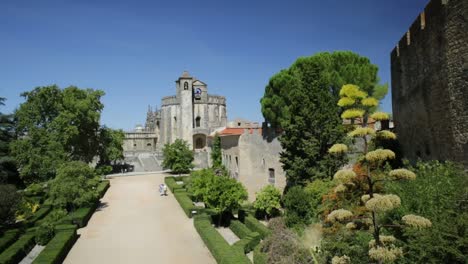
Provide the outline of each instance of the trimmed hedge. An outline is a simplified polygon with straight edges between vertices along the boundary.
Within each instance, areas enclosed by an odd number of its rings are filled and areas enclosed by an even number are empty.
[[[261,252],[261,244],[259,244],[254,248],[253,257],[253,263],[256,264],[267,264],[267,254]]]
[[[98,197],[102,198],[105,194],[108,189],[109,189],[110,185],[110,181],[108,180],[104,180],[100,182],[97,188],[98,196]]]
[[[174,193],[176,189],[181,189],[185,187],[182,185],[177,184],[176,181],[175,177],[171,177],[173,176],[169,177],[165,177],[164,182],[165,180],[165,183],[171,191],[173,193]]]
[[[57,264],[62,263],[78,237],[76,231],[76,226],[69,226],[61,226],[61,227],[52,240],[48,243],[44,249],[37,257],[33,262],[33,264]]]
[[[79,228],[86,226],[89,220],[95,211],[98,206],[99,202],[100,201],[98,201],[93,204],[87,207],[82,207],[71,213],[66,217],[64,218],[66,219],[63,223],[71,222],[72,224],[76,224]]]
[[[192,212],[193,210],[197,210],[198,208],[194,206],[192,201],[188,196],[186,192],[180,192],[176,191],[174,194],[175,197],[181,207],[187,216],[187,217],[191,218],[192,216]]]
[[[15,242],[19,235],[20,235],[21,231],[20,229],[13,229],[11,230],[5,231],[3,235],[0,239],[0,252],[2,252],[7,248],[14,242]]]
[[[239,248],[231,247],[219,233],[211,224],[211,217],[207,215],[198,215],[194,217],[194,225],[197,231],[204,242],[218,263],[223,264],[244,264],[250,263],[250,261],[241,250],[237,250]]]
[[[268,236],[271,232],[271,230],[261,223],[254,217],[250,215],[247,215],[245,218],[244,223],[249,229],[260,234],[262,239]]]
[[[43,206],[37,211],[36,211],[32,217],[26,221],[26,225],[28,226],[32,226],[38,221],[42,219],[51,211],[52,207],[50,206]]]
[[[245,254],[251,252],[254,248],[254,247],[258,245],[261,239],[261,237],[259,233],[255,232],[251,232],[244,238],[236,242],[233,246],[235,250],[239,250]]]
[[[234,234],[241,239],[242,239],[248,236],[248,235],[253,232],[248,228],[241,222],[238,220],[231,220],[229,228],[231,229]]]
[[[31,250],[35,245],[35,230],[30,229],[0,255],[0,264],[15,264],[20,262]]]

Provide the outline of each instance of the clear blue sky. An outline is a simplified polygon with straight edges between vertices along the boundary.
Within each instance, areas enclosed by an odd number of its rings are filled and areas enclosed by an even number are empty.
[[[311,55],[319,51],[350,50],[370,58],[379,68],[379,75],[382,81],[390,83],[390,52],[429,0],[342,0],[316,1],[312,0],[266,1],[253,0],[221,1],[179,1],[59,0],[0,0],[0,95],[8,99],[1,112],[12,112],[22,101],[19,94],[39,86],[54,84],[64,87],[71,85],[104,90],[107,94],[103,99],[105,107],[102,117],[102,123],[114,128],[132,129],[136,123],[144,123],[148,105],[159,105],[162,96],[171,95],[175,92],[174,82],[185,70],[207,83],[210,93],[223,95],[227,97],[229,119],[240,117],[258,121],[263,120],[259,102],[269,78],[275,73],[290,66],[298,57]],[[384,110],[391,111],[391,96],[387,96],[383,103]]]

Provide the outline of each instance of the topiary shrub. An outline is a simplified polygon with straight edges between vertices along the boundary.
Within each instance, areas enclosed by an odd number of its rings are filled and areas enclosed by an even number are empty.
[[[72,247],[78,237],[76,233],[76,227],[70,227],[63,229],[59,229],[59,230],[53,239],[49,242],[45,248],[38,256],[33,262],[33,264],[57,264],[62,263],[68,253]]]
[[[35,244],[34,235],[35,237],[35,230],[28,230],[25,234],[20,237],[17,241],[0,254],[0,264],[16,264],[20,262],[31,250]]]
[[[250,215],[247,215],[245,218],[244,223],[249,229],[255,232],[257,232],[262,236],[260,237],[264,238],[271,234],[271,230],[261,223],[254,217]]]
[[[248,235],[253,232],[248,228],[241,222],[238,220],[231,220],[229,227],[233,232],[237,236],[242,239],[248,236]]]

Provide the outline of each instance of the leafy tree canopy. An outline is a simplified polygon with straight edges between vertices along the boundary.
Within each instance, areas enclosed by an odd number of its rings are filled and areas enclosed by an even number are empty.
[[[345,50],[331,53],[326,52],[317,54],[313,56],[300,58],[289,68],[280,72],[272,77],[265,89],[265,94],[261,100],[262,112],[266,120],[276,127],[281,127],[283,131],[280,141],[284,150],[281,154],[281,162],[286,173],[288,186],[303,185],[313,179],[331,177],[333,172],[342,165],[344,161],[339,162],[328,155],[327,151],[335,142],[343,140],[344,132],[339,114],[343,111],[338,107],[337,103],[341,86],[347,83],[355,83],[360,85],[365,92],[382,98],[386,92],[386,85],[379,85],[377,74],[378,68],[366,58]]]
[[[15,219],[15,214],[19,204],[20,204],[21,198],[16,189],[15,186],[7,184],[0,184],[0,225],[4,225],[14,223]]]
[[[221,176],[217,176],[212,169],[206,169],[193,173],[192,186],[192,190],[195,196],[200,199],[210,208],[214,209],[219,213],[228,212],[240,208],[241,202],[247,199],[248,195],[246,190],[241,183],[225,175]]]
[[[17,121],[17,131],[18,139],[13,142],[11,147],[13,155],[19,164],[21,177],[29,182],[49,179],[55,176],[55,168],[65,161],[70,160],[80,160],[89,163],[97,153],[99,142],[98,134],[100,117],[103,106],[100,100],[105,92],[98,90],[86,89],[86,90],[71,86],[62,90],[55,85],[50,86],[38,87],[31,91],[21,94],[26,100],[14,114]]]
[[[99,165],[111,165],[111,163],[115,163],[116,161],[124,158],[123,153],[123,143],[125,136],[124,132],[121,130],[117,130],[113,129],[103,126],[99,131],[99,143],[100,143],[98,152],[99,154]]]
[[[68,211],[73,211],[79,207],[91,204],[98,196],[96,189],[99,182],[99,178],[95,174],[93,169],[83,162],[77,161],[73,161],[62,164],[58,169],[56,178],[52,181],[49,193],[50,198],[55,206],[65,209]]]
[[[256,199],[253,205],[254,208],[271,216],[274,212],[279,210],[281,207],[280,203],[281,197],[281,192],[276,188],[272,185],[267,185],[258,192],[256,196]]]
[[[0,183],[18,183],[19,177],[15,161],[10,152],[10,144],[14,137],[14,124],[13,115],[7,114],[0,112]],[[4,104],[5,98],[0,97],[0,106]]]
[[[165,168],[170,169],[174,173],[186,173],[190,171],[193,167],[192,163],[194,159],[193,153],[190,149],[187,142],[181,139],[177,139],[171,144],[166,144],[163,149],[164,159],[162,165]]]

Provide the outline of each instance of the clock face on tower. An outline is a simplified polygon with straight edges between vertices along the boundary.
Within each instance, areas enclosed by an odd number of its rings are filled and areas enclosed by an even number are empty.
[[[196,88],[195,91],[194,95],[195,99],[199,100],[200,98],[201,100],[201,96],[202,92],[201,88]]]

